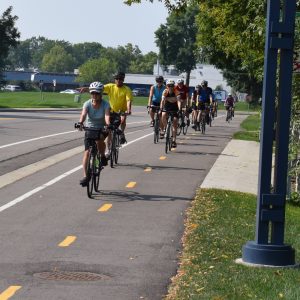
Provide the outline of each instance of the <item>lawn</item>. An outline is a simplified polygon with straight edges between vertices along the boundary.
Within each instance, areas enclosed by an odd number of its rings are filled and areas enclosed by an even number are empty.
[[[196,197],[187,213],[187,219],[185,223],[185,233],[183,239],[183,251],[177,276],[172,279],[167,300],[203,299],[226,300],[260,299],[264,300],[285,299],[300,299],[300,274],[298,268],[254,268],[236,264],[234,260],[242,256],[242,246],[248,241],[254,239],[255,227],[256,199],[254,195],[214,189],[203,189],[198,191]],[[297,251],[300,247],[300,208],[287,205],[286,218],[286,243],[290,243]]]
[[[254,114],[256,115],[251,115],[246,118],[241,124],[240,126],[245,130],[237,132],[233,135],[234,140],[235,139],[246,140],[255,141],[259,142],[259,136],[261,121],[260,115],[258,114]]]

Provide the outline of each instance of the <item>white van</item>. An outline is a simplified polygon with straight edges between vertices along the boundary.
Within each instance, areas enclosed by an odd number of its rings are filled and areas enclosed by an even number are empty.
[[[20,86],[16,85],[6,85],[4,88],[5,91],[12,91],[10,92],[22,91],[22,88]]]

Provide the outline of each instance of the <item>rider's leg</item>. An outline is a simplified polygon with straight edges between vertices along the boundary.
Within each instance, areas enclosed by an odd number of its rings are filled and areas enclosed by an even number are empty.
[[[172,133],[173,139],[171,139],[175,142],[176,142],[177,130],[178,123],[178,119],[179,118],[175,117],[173,119]]]
[[[87,176],[86,171],[88,158],[89,152],[89,150],[85,150],[84,153],[82,162],[83,170],[83,177],[85,178]]]
[[[154,124],[154,116],[155,116],[154,112],[152,108],[150,108],[150,112],[149,112],[151,120],[151,124]]]
[[[101,157],[101,161],[104,166],[107,165],[107,159],[105,153],[106,145],[104,141],[104,138],[101,139],[96,141],[97,146],[98,150],[99,154],[100,152]]]
[[[126,142],[125,133],[124,133],[126,126],[126,115],[122,115],[124,116],[121,116],[121,125],[120,125],[122,133],[120,137],[120,143],[123,144]]]

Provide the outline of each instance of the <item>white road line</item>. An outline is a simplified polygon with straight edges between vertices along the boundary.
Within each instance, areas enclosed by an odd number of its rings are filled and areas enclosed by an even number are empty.
[[[71,131],[63,132],[50,135],[38,137],[36,138],[25,140],[13,143],[1,146],[0,145],[0,149],[6,148],[12,146],[20,144],[34,141],[47,138],[61,135],[72,133],[76,132],[78,130],[73,130]]]
[[[77,171],[83,167],[81,166],[79,166],[59,176],[40,186],[30,191],[19,197],[0,207],[0,212],[1,212],[21,202],[36,193],[54,184],[64,178]]]
[[[0,212],[1,212],[23,201],[31,196],[48,187],[54,184],[68,176],[74,173],[82,168],[82,166],[80,165],[66,172],[59,176],[40,186],[30,191],[15,199],[0,207]],[[153,135],[153,131],[152,133],[145,135],[127,143],[128,144],[123,145],[121,149],[126,147],[149,136]]]
[[[0,150],[1,149],[17,145],[34,141],[51,137],[67,134],[77,132],[77,130],[73,130],[71,131],[64,132],[48,135],[39,137],[30,139],[17,142],[0,146]],[[141,121],[139,122],[135,122],[127,123],[127,125],[136,124],[146,123],[149,121]]]

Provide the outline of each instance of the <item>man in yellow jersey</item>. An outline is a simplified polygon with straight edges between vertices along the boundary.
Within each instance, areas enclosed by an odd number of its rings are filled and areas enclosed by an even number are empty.
[[[132,95],[131,89],[128,86],[124,85],[125,73],[119,71],[114,77],[116,83],[111,83],[104,85],[104,93],[108,94],[111,111],[111,118],[114,118],[114,114],[121,112],[127,113],[121,116],[121,127],[122,133],[120,137],[120,143],[122,144],[126,143],[125,135],[124,132],[126,127],[126,114],[131,115]],[[111,136],[109,135],[108,141],[108,145],[110,145]]]

